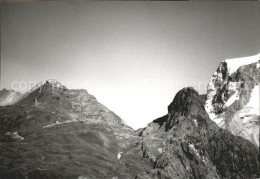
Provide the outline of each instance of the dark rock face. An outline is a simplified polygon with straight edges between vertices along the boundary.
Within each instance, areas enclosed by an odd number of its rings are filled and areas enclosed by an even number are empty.
[[[197,91],[196,91],[192,88],[184,88],[184,89],[178,92],[175,97],[173,101],[168,107],[168,117],[169,115],[166,125],[166,130],[167,130],[171,129],[173,125],[177,122],[182,122],[178,120],[183,116],[189,116],[201,118],[205,118],[207,115],[207,114],[204,109],[203,103],[201,101]]]
[[[207,94],[201,94],[203,95],[199,95],[200,98],[204,105],[205,105],[207,98]]]
[[[143,130],[137,147],[141,148],[143,152],[143,156],[150,159],[153,164],[153,169],[144,173],[138,174],[137,178],[223,178],[254,178],[260,176],[259,162],[258,157],[259,155],[257,147],[248,141],[240,137],[236,137],[226,130],[220,129],[214,122],[210,120],[205,110],[202,102],[197,92],[192,88],[185,88],[178,93],[168,108],[168,115],[160,119],[160,125],[158,125],[158,119],[149,124],[147,129]]]
[[[259,178],[259,152],[255,153],[257,148],[248,141],[241,137],[231,135],[229,131],[221,129],[208,139],[208,152],[212,161],[221,177],[226,178]],[[236,142],[241,141],[238,143]]]

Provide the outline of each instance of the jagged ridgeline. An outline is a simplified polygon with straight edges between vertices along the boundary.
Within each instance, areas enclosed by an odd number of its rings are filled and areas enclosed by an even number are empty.
[[[147,172],[139,173],[137,178],[209,178],[256,178],[260,176],[259,165],[259,155],[258,148],[248,140],[235,136],[228,131],[220,128],[209,118],[207,113],[204,108],[202,99],[193,88],[185,88],[178,92],[171,104],[168,107],[168,114],[151,122],[147,127],[139,131],[140,138],[136,138],[136,144],[135,148],[139,148],[141,155],[145,158],[149,158],[153,164],[153,168]]]
[[[168,113],[148,124],[145,128],[134,131],[119,117],[99,102],[85,90],[71,90],[54,80],[47,80],[23,95],[11,105],[0,107],[0,178],[27,178],[31,179],[40,178],[87,178],[94,179],[98,178],[123,179],[129,178],[148,179],[152,178],[157,179],[165,178],[174,179],[210,179],[217,178],[230,179],[234,178],[247,179],[260,178],[259,152],[257,143],[235,133],[230,126],[235,125],[234,120],[258,122],[254,117],[254,108],[248,107],[253,96],[255,88],[259,83],[259,62],[250,58],[253,63],[240,65],[229,63],[222,63],[210,82],[207,96],[198,94],[192,87],[184,88],[177,93],[168,108]],[[234,119],[238,110],[244,117]],[[247,84],[253,84],[252,88],[247,87]],[[239,84],[239,87],[233,88],[234,84]],[[217,122],[225,123],[224,127]],[[223,120],[218,119],[225,115]],[[249,123],[255,127],[255,123]]]

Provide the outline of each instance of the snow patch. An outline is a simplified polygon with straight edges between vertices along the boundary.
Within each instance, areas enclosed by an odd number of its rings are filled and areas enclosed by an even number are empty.
[[[252,90],[251,95],[249,102],[245,105],[243,109],[239,111],[239,117],[243,119],[243,123],[247,123],[249,121],[256,115],[260,115],[260,111],[259,98],[259,85],[255,85],[254,89]]]
[[[66,89],[66,87],[56,80],[54,79],[48,79],[50,80],[43,81],[37,84],[33,87],[30,89],[28,93],[31,93],[39,89],[39,93],[41,93],[41,92],[45,86],[47,84],[48,84],[52,85],[53,89],[58,88]]]
[[[233,73],[241,66],[247,65],[258,62],[260,58],[260,53],[254,56],[244,57],[241,58],[227,59],[223,61],[227,63],[228,70],[230,75],[231,74]]]
[[[197,119],[193,119],[194,123],[195,123],[196,127],[198,127],[198,123]]]
[[[20,137],[22,136],[18,135],[18,132],[15,132],[13,133],[15,137],[21,140],[24,140],[24,137]]]
[[[204,164],[206,164],[205,157],[203,156],[201,157],[198,150],[195,148],[194,144],[190,143],[189,142],[188,148],[189,146],[189,150],[190,148],[196,156],[200,159],[201,159]]]
[[[45,80],[44,82],[41,82],[37,84],[33,87],[30,89],[28,93],[31,93],[39,89],[40,89],[40,92],[42,90],[44,83],[45,85]]]
[[[239,91],[237,90],[239,85],[241,85],[241,82],[230,82],[228,85],[228,91],[233,93],[235,93],[231,95],[225,103],[223,107],[224,108],[228,107],[233,104],[236,100],[239,100]]]
[[[198,151],[195,147],[194,144],[190,143],[189,143],[188,147],[200,158],[201,158]]]
[[[255,85],[254,89],[252,90],[250,99],[247,105],[245,106],[248,107],[252,107],[252,109],[250,113],[253,114],[258,114],[259,116],[260,112],[259,107],[260,107],[259,102],[260,104],[259,99],[259,85]]]
[[[205,158],[203,155],[202,158],[203,163],[207,164],[206,163]]]
[[[6,136],[10,136],[15,139],[25,140],[24,139],[24,137],[23,137],[19,135],[18,136],[18,132],[9,132],[5,133]]]
[[[253,138],[254,140],[258,147],[259,145],[259,130],[256,131],[255,130],[253,134],[252,132]]]
[[[218,126],[223,127],[225,124],[225,122],[223,118],[221,117],[214,117],[216,118],[212,118],[212,119]]]
[[[118,161],[121,157],[121,153],[123,152],[119,152],[117,155]]]
[[[78,122],[78,120],[74,119],[70,120],[68,120],[63,122],[55,121],[55,124],[52,124],[43,126],[43,128],[47,128],[52,127],[57,125],[66,124],[64,123]]]

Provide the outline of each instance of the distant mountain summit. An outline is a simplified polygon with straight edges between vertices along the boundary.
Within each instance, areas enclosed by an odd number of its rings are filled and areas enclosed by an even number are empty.
[[[249,140],[255,144],[259,146],[259,128],[260,116],[259,105],[260,101],[259,94],[260,70],[260,54],[254,56],[234,59],[228,59],[220,63],[220,64],[216,72],[212,76],[208,85],[207,98],[205,108],[209,115],[211,119],[215,122],[221,127],[230,131],[234,134],[245,138]]]
[[[59,82],[55,80],[47,80],[40,83],[33,88],[28,92],[24,94],[22,98],[17,103],[17,105],[22,106],[29,107],[27,106],[35,107],[48,111],[60,112],[68,114],[68,116],[71,116],[76,119],[85,122],[106,122],[115,125],[123,125],[127,126],[125,122],[118,116],[103,105],[97,101],[97,100],[94,96],[89,94],[85,89],[77,90],[69,90],[63,85]]]
[[[19,99],[21,97],[21,93],[17,92],[13,90],[2,89],[4,90],[0,91],[0,106],[3,106],[15,104]]]
[[[111,178],[116,177],[125,178],[129,176],[135,177],[133,172],[129,171],[125,165],[122,165],[118,159],[120,145],[124,141],[131,137],[132,129],[118,116],[96,100],[95,96],[91,95],[85,90],[72,90],[68,89],[60,83],[54,80],[48,80],[38,84],[28,92],[22,95],[21,99],[12,105],[0,107],[0,179],[11,178],[29,178],[33,179],[38,178],[46,178],[50,179],[55,178]]]

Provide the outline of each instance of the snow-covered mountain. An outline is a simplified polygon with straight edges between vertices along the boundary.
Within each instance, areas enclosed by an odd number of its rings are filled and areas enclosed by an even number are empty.
[[[260,119],[259,110],[259,92],[260,70],[260,54],[253,56],[240,58],[230,59],[225,60],[221,62],[216,72],[212,76],[208,85],[207,98],[205,105],[205,108],[211,119],[215,122],[221,127],[230,130],[233,134],[244,137],[259,146],[259,123]]]
[[[13,90],[10,90],[4,89],[0,91],[0,106],[12,105],[13,104],[19,100],[21,96],[21,94],[20,93]]]

